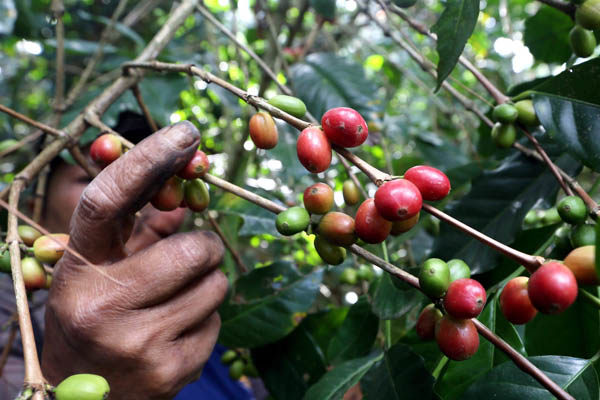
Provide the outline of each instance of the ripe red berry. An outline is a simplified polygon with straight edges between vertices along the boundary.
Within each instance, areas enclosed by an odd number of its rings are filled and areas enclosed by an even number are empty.
[[[362,116],[356,111],[350,108],[344,107],[339,107],[328,110],[323,116],[321,122],[323,130],[331,142],[343,147],[355,147],[361,145],[367,139],[368,133],[368,128],[366,123]]]
[[[317,173],[325,171],[331,163],[332,155],[331,145],[322,130],[317,127],[308,127],[301,132],[297,142],[297,154],[300,161],[307,170],[313,173]]]
[[[418,318],[416,325],[416,330],[417,334],[421,339],[426,340],[431,340],[435,338],[435,328],[438,321],[442,319],[443,315],[440,310],[436,308],[434,304],[429,304],[422,310]]]
[[[278,133],[275,121],[269,113],[262,111],[252,116],[249,122],[249,131],[251,139],[258,149],[272,149],[277,145],[278,139]]]
[[[534,318],[537,313],[537,311],[532,304],[528,294],[528,284],[529,278],[522,276],[511,279],[505,286],[500,295],[499,302],[502,313],[508,321],[514,324],[525,324]]]
[[[423,165],[410,168],[406,171],[403,178],[410,181],[419,189],[424,200],[434,201],[443,199],[449,192],[451,188],[450,182],[446,175],[441,171],[435,168]]]
[[[305,208],[310,214],[324,214],[328,212],[332,209],[334,201],[334,194],[332,188],[328,185],[324,183],[317,183],[310,186],[304,191],[303,200]]]
[[[210,164],[207,155],[203,151],[197,150],[192,158],[184,168],[180,170],[177,174],[180,177],[184,179],[190,179],[188,180],[199,178],[205,175],[209,168]]]
[[[167,180],[150,202],[157,209],[161,211],[170,211],[179,207],[184,197],[183,181],[179,177],[173,176]]]
[[[383,217],[391,221],[406,220],[418,214],[422,206],[422,197],[420,191],[414,184],[407,180],[403,179],[396,179],[398,180],[389,181],[383,184],[377,191],[374,198],[377,209]]]
[[[575,276],[570,269],[558,262],[550,262],[543,265],[534,272],[531,276],[528,283],[528,295],[534,307],[543,313],[550,314],[560,313],[569,307],[576,299],[578,292],[578,288]]]
[[[364,201],[358,209],[355,218],[355,230],[358,237],[368,243],[373,244],[381,243],[386,239],[390,232],[392,227],[392,222],[385,219],[380,215],[375,206],[374,199],[371,198]]]
[[[441,351],[449,358],[456,361],[460,361],[468,359],[474,355],[477,351],[479,346],[479,336],[476,328],[473,322],[469,319],[456,319],[449,315],[445,315],[436,325],[435,334],[436,341]]]
[[[113,134],[104,134],[97,138],[92,144],[90,148],[90,156],[92,160],[104,167],[108,165],[121,156],[122,152],[122,144],[119,138]]]
[[[475,280],[467,278],[462,278],[451,282],[443,301],[445,310],[452,316],[456,318],[466,319],[476,317],[480,314],[484,307],[486,302],[486,294],[485,290],[481,284]]]
[[[324,237],[328,241],[332,244],[339,246],[350,246],[356,241],[355,230],[355,222],[353,218],[346,214],[339,212],[329,212],[323,216],[319,222],[317,232]]]

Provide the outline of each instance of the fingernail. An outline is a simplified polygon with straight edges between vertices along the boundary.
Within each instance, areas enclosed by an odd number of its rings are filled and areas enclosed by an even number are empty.
[[[200,136],[200,134],[196,127],[189,121],[182,121],[171,126],[167,131],[165,136],[173,143],[173,145],[180,149],[184,149],[196,143]]]

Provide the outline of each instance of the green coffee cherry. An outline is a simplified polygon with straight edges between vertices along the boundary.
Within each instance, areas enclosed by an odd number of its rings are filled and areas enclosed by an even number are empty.
[[[535,224],[540,221],[539,220],[536,210],[533,210],[533,209],[529,211],[528,212],[525,217],[524,220],[525,225],[529,225],[530,226]]]
[[[308,228],[310,221],[310,216],[304,208],[295,206],[297,207],[292,207],[278,214],[276,221],[276,227],[279,233],[286,236],[290,236],[303,231]]]
[[[499,105],[495,107],[492,114],[494,119],[498,122],[506,124],[511,124],[515,122],[518,116],[518,111],[513,105],[508,103],[504,103]]]
[[[1,253],[0,254],[0,272],[9,273],[11,273],[11,269],[10,254],[8,249]]]
[[[352,268],[345,268],[340,275],[339,280],[343,283],[351,285],[356,285],[356,284],[358,280],[358,276],[357,271]]]
[[[33,249],[35,257],[40,261],[44,263],[54,264],[61,258],[64,252],[64,248],[68,243],[69,239],[69,235],[57,233],[53,234],[40,236],[33,244]]]
[[[205,210],[208,206],[210,202],[210,195],[207,186],[202,179],[193,179],[191,180],[186,180],[183,185],[184,185],[184,201],[186,206],[191,210],[195,212],[201,212]]]
[[[450,278],[450,283],[458,279],[466,278],[470,278],[471,272],[469,267],[463,260],[459,259],[452,259],[447,262],[447,266],[449,270]]]
[[[515,103],[515,107],[517,108],[518,112],[518,116],[517,121],[526,126],[536,126],[540,124],[539,120],[536,114],[534,106],[532,100],[522,100]]]
[[[299,99],[295,97],[284,95],[277,95],[268,100],[269,104],[270,104],[298,118],[303,118],[307,110],[305,104]]]
[[[221,357],[221,362],[226,365],[228,365],[232,363],[238,358],[238,355],[236,351],[232,350],[226,350]]]
[[[423,292],[430,297],[435,298],[439,298],[443,296],[447,289],[450,283],[450,274],[448,266],[443,260],[436,258],[432,258],[425,261],[420,271],[419,280],[420,287]]]
[[[556,230],[553,236],[553,241],[555,245],[556,250],[560,253],[565,255],[570,252],[573,248],[570,240],[571,230],[570,226],[562,226]]]
[[[574,54],[579,57],[585,58],[590,57],[593,53],[597,44],[597,42],[593,31],[585,29],[577,25],[572,28],[570,32],[569,37],[571,48]]]
[[[558,212],[557,208],[554,207],[547,210],[545,210],[545,212],[542,218],[542,223],[545,225],[549,225],[561,222],[561,218]]]
[[[512,146],[516,139],[516,134],[517,134],[515,126],[511,124],[496,123],[492,129],[492,137],[493,141],[498,147],[503,148],[508,148]]]
[[[596,239],[596,233],[594,225],[586,224],[575,226],[571,231],[570,240],[573,248],[577,248],[590,245],[595,245]]]
[[[246,363],[243,370],[243,374],[250,377],[257,377],[260,375],[259,374],[256,368],[252,362],[250,361]]]
[[[56,400],[102,400],[107,399],[110,389],[108,382],[102,376],[90,374],[77,374],[69,377],[64,380],[56,387],[55,392]]]
[[[326,239],[319,235],[317,235],[315,239],[314,245],[317,252],[323,261],[331,265],[338,265],[342,263],[345,259],[346,255],[346,249],[342,247],[336,246],[328,242]]]
[[[417,0],[393,0],[393,3],[397,6],[403,8],[407,8],[412,6],[416,4],[417,2]]]
[[[587,215],[587,209],[585,204],[581,198],[577,196],[567,196],[560,201],[557,206],[558,213],[563,221],[572,224],[580,224],[586,221]]]
[[[577,7],[575,15],[576,23],[586,29],[595,30],[600,28],[600,0],[587,0]]]
[[[244,363],[243,361],[238,359],[232,363],[230,367],[229,372],[230,377],[234,380],[239,380],[243,374],[244,368]]]
[[[370,266],[364,265],[360,265],[359,270],[358,268],[357,274],[359,279],[362,280],[369,282],[373,280],[374,276],[374,272],[372,268]]]
[[[18,234],[21,239],[27,246],[31,247],[37,238],[43,235],[36,229],[28,225],[19,225],[18,228]]]

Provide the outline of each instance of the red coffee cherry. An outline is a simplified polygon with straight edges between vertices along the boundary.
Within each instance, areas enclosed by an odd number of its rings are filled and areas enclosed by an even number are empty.
[[[161,211],[171,211],[179,207],[184,197],[183,181],[178,176],[173,176],[167,180],[151,201],[151,204],[157,209]]]
[[[328,212],[332,209],[334,201],[334,194],[332,188],[328,185],[324,183],[316,183],[305,189],[303,197],[303,202],[306,210],[312,214],[324,214]]]
[[[374,199],[371,198],[364,201],[358,209],[355,218],[355,230],[358,237],[368,243],[373,244],[381,243],[386,239],[390,232],[392,227],[392,222],[385,219],[380,215],[375,206]]]
[[[197,150],[192,158],[185,167],[178,172],[176,175],[183,179],[194,179],[202,177],[208,171],[210,167],[210,163],[207,156],[203,151]]]
[[[443,315],[440,310],[436,308],[434,304],[429,304],[422,310],[418,318],[416,325],[416,330],[417,334],[421,339],[426,340],[431,340],[435,338],[435,328],[438,321],[442,319]]]
[[[313,173],[317,173],[325,171],[331,163],[332,155],[331,145],[322,130],[317,127],[308,127],[301,132],[297,142],[297,154],[300,161],[307,170]]]
[[[350,246],[356,241],[355,230],[355,222],[353,218],[346,214],[339,212],[329,212],[323,216],[319,222],[317,230],[319,234],[332,244],[339,246]]]
[[[26,257],[21,260],[21,267],[26,290],[35,290],[40,289],[45,287],[46,283],[46,274],[44,269],[41,263],[36,259],[32,257]]]
[[[122,144],[119,138],[113,134],[104,134],[97,138],[92,144],[90,148],[90,156],[95,162],[104,167],[108,165],[121,156],[122,152]]]
[[[445,315],[436,325],[435,334],[436,341],[442,353],[452,360],[459,361],[465,360],[470,358],[477,352],[479,345],[479,336],[476,328],[471,319],[456,319],[449,315]]]
[[[420,212],[414,216],[406,220],[402,221],[394,221],[392,225],[391,235],[397,236],[410,230],[417,224],[419,220]]]
[[[521,276],[512,279],[506,284],[500,295],[499,301],[500,307],[502,313],[508,321],[514,324],[524,324],[532,320],[537,313],[537,311],[532,304],[528,294],[528,277]]]
[[[368,128],[366,122],[358,112],[353,109],[345,107],[339,107],[328,110],[323,116],[321,122],[323,130],[331,142],[343,147],[355,147],[360,145],[368,138]]]
[[[578,288],[575,276],[571,270],[564,265],[558,262],[550,262],[543,265],[534,272],[531,276],[528,283],[528,294],[532,304],[538,310],[543,313],[550,314],[556,314],[561,312],[568,308],[576,299],[578,292]]]
[[[398,180],[389,181],[383,184],[377,191],[374,198],[377,209],[383,217],[391,221],[407,220],[418,214],[422,206],[422,197],[418,188],[410,181],[403,179],[396,179]]]
[[[446,175],[441,171],[435,168],[423,165],[410,168],[406,171],[403,178],[410,181],[419,189],[424,200],[434,201],[443,199],[449,192],[451,188],[450,182]]]
[[[252,116],[249,122],[249,130],[251,139],[258,149],[272,149],[278,144],[278,133],[275,121],[269,113],[262,111]]]
[[[453,317],[463,319],[475,318],[480,314],[484,307],[486,302],[486,294],[485,290],[481,284],[475,280],[467,278],[462,278],[451,282],[443,301],[445,310]]]

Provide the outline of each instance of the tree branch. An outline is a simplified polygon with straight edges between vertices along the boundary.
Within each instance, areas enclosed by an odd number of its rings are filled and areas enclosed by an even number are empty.
[[[152,117],[150,112],[148,108],[145,104],[138,85],[137,84],[132,87],[132,91],[136,100],[146,119],[153,132],[159,131],[159,129]]]

